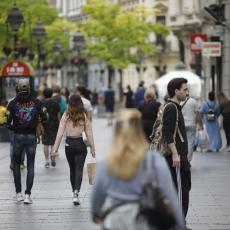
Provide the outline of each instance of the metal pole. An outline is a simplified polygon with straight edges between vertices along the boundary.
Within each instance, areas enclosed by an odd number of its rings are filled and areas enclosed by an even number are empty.
[[[223,2],[225,5],[225,17],[227,29],[225,26],[224,42],[223,55],[223,76],[222,87],[223,91],[226,95],[230,96],[230,30],[227,28],[230,28],[230,1],[228,0],[223,0]]]

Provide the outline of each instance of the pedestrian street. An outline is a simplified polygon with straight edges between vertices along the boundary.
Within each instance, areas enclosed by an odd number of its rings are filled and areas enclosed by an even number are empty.
[[[90,213],[90,197],[91,187],[88,183],[86,164],[85,165],[83,182],[80,194],[81,206],[74,206],[72,203],[72,193],[69,180],[69,171],[64,152],[64,144],[62,143],[57,160],[57,164],[56,168],[45,169],[44,164],[44,159],[42,145],[38,144],[35,166],[35,178],[31,196],[33,200],[33,204],[29,205],[19,204],[14,200],[15,193],[12,174],[9,168],[9,143],[0,143],[0,229],[39,230],[68,230],[72,229],[85,230],[99,230],[99,228],[91,222]],[[188,215],[188,226],[195,230],[230,230],[230,224],[230,153],[202,153],[196,152],[192,164],[192,186],[190,204]],[[112,127],[107,127],[107,123],[105,119],[98,119],[94,118],[93,124],[97,158],[99,160],[104,158],[108,149],[112,132]],[[25,181],[26,169],[22,173],[22,184],[24,190],[25,188]],[[90,155],[88,154],[86,163],[91,160]]]

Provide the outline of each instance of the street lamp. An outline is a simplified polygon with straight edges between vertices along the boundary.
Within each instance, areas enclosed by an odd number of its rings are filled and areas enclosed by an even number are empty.
[[[13,32],[14,38],[14,53],[16,59],[17,57],[17,50],[18,32],[21,25],[24,21],[24,20],[23,16],[21,12],[18,8],[14,2],[14,4],[13,8],[9,11],[6,22],[6,24],[10,26]]]
[[[41,49],[42,40],[45,38],[46,34],[45,28],[41,21],[38,21],[32,30],[32,37],[33,35],[36,39],[37,41],[38,57],[37,62],[37,66],[39,81],[39,85],[40,83],[40,70],[41,60],[44,61],[46,55],[45,51]]]
[[[76,57],[73,57],[73,63],[78,66],[78,80],[80,84],[85,85],[87,84],[87,64],[86,60],[81,57],[83,53],[83,51],[85,47],[85,40],[83,35],[79,30],[76,35],[73,36],[73,51],[76,51]]]
[[[165,66],[162,67],[162,56],[164,52],[164,48],[162,44],[160,43],[158,44],[157,44],[156,48],[157,62],[157,66],[155,66],[155,68],[158,73],[158,74],[160,78],[163,74]]]

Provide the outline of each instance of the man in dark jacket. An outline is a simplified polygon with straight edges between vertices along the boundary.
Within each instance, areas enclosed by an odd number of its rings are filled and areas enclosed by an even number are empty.
[[[182,200],[182,206],[185,217],[186,217],[188,209],[189,203],[189,192],[191,188],[191,178],[190,165],[187,158],[188,150],[187,139],[184,121],[183,116],[181,110],[180,102],[185,100],[188,95],[188,91],[187,80],[183,78],[176,78],[171,80],[168,84],[167,88],[169,97],[168,103],[165,107],[163,117],[163,128],[162,132],[164,139],[168,145],[171,154],[167,154],[166,159],[170,169],[175,186],[176,186],[179,190],[180,186],[177,182],[177,176],[176,169],[180,169],[181,178]],[[177,126],[176,135],[174,140],[174,133]]]
[[[24,201],[25,204],[31,204],[32,200],[30,196],[34,178],[34,163],[37,143],[36,132],[36,127],[38,123],[39,116],[44,123],[47,119],[46,114],[42,109],[41,102],[33,97],[30,91],[29,79],[19,79],[18,84],[18,92],[16,97],[8,104],[7,111],[7,127],[14,131],[13,154],[14,169],[13,169],[15,188],[16,186],[16,197],[17,201]],[[27,177],[25,195],[25,199],[21,192],[21,178],[20,167],[21,155],[24,148],[27,156]]]

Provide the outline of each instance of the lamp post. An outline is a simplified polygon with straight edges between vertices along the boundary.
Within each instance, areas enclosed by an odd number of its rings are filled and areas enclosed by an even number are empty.
[[[160,43],[158,44],[157,44],[156,48],[157,62],[157,66],[156,64],[155,68],[158,73],[158,77],[161,77],[163,74],[165,70],[165,68],[164,70],[165,66],[162,66],[162,56],[164,52],[164,48],[162,44]]]
[[[24,20],[23,16],[21,12],[16,5],[16,3],[15,2],[13,8],[9,11],[6,22],[7,26],[10,25],[11,29],[13,33],[14,39],[14,58],[16,59],[18,56],[17,41],[18,43],[18,32],[21,25],[24,21]]]
[[[62,65],[60,57],[60,55],[62,51],[62,47],[59,41],[57,40],[56,40],[53,46],[53,47],[52,51],[53,50],[55,61],[54,59],[56,74],[56,79],[59,85],[63,81],[62,76],[62,74],[61,69]]]
[[[44,61],[46,54],[43,48],[43,51],[42,48],[42,42],[46,35],[45,27],[44,26],[41,21],[38,21],[32,30],[32,36],[34,36],[37,42],[37,48],[38,52],[37,61],[37,69],[38,73],[39,87],[40,85],[41,65],[41,61]]]
[[[87,62],[81,57],[83,52],[83,50],[85,47],[85,41],[84,37],[80,31],[79,30],[75,36],[73,36],[73,50],[76,51],[76,56],[78,56],[74,58],[74,65],[75,63],[78,67],[78,80],[80,84],[85,85],[86,85],[87,81],[87,75],[85,71],[86,71],[87,66]]]

